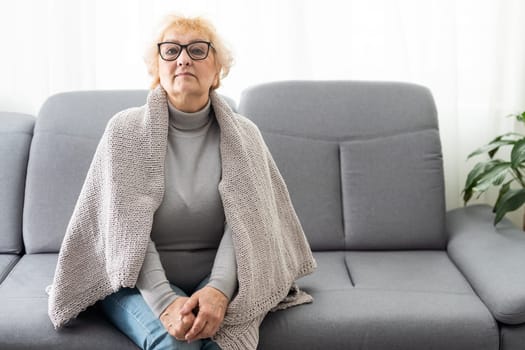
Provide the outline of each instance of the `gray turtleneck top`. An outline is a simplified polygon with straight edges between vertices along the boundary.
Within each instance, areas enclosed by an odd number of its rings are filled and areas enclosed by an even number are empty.
[[[226,223],[218,186],[221,176],[221,163],[219,147],[220,131],[209,101],[202,110],[194,113],[186,113],[178,110],[169,103],[169,119],[168,142],[165,164],[165,192],[161,205],[155,213],[151,235],[145,259],[136,286],[149,306],[157,317],[179,296],[170,287],[170,283],[182,289],[186,294],[191,295],[200,282],[210,274],[210,279],[207,285],[219,290],[231,299],[237,287],[236,263],[230,227]]]

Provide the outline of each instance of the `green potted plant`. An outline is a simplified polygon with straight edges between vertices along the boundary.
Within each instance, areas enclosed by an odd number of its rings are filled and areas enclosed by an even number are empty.
[[[481,161],[475,164],[467,177],[463,191],[463,198],[465,205],[471,200],[474,194],[478,194],[478,197],[492,187],[499,188],[499,193],[493,208],[493,212],[495,213],[494,226],[504,217],[507,212],[513,211],[521,207],[525,202],[525,135],[518,133],[512,132],[498,136],[490,142],[471,153],[467,159],[484,154],[488,154],[488,160]],[[503,159],[495,158],[496,154],[501,147],[511,147],[509,159]],[[525,111],[523,113],[511,116],[516,118],[517,121],[525,124]],[[525,230],[525,215],[524,218],[524,225],[523,229]]]

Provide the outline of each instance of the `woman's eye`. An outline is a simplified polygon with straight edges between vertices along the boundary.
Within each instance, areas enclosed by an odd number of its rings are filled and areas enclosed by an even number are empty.
[[[201,48],[199,47],[195,47],[197,48],[191,48],[191,53],[194,55],[200,56],[204,55],[205,51]]]
[[[168,55],[177,55],[179,51],[179,49],[177,48],[171,48],[167,49],[165,53]]]

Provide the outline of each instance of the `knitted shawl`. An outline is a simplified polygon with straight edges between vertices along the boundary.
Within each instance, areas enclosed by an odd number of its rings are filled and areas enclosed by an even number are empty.
[[[167,148],[168,114],[166,93],[160,86],[150,92],[145,106],[123,110],[110,119],[96,150],[64,237],[60,251],[52,286],[49,290],[48,314],[55,328],[60,328],[88,307],[123,287],[134,287],[144,260],[155,212],[160,205],[164,192],[164,162]],[[295,280],[314,271],[316,263],[290,199],[286,185],[257,127],[245,117],[235,114],[223,99],[211,91],[210,98],[220,130],[220,152],[222,164],[222,178],[218,186],[226,219],[231,228],[238,269],[238,292],[231,301],[220,329],[213,339],[224,349],[256,349],[259,338],[259,325],[268,312],[310,302],[313,298],[297,287]]]

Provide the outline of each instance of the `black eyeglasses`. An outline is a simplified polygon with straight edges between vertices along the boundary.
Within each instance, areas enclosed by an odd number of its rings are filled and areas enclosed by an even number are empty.
[[[180,44],[172,42],[162,42],[157,44],[159,53],[162,59],[166,61],[173,61],[177,59],[180,55],[183,49],[185,49],[190,58],[194,60],[203,60],[207,58],[209,51],[210,47],[213,48],[213,46],[210,42],[202,41],[196,41],[185,45]]]

